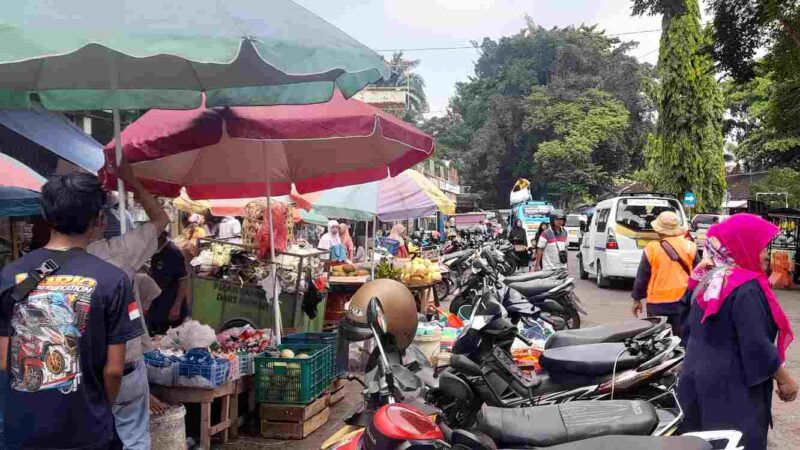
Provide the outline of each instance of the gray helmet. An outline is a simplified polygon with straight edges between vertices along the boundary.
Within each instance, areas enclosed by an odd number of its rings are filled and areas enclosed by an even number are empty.
[[[553,210],[550,216],[552,222],[553,221],[559,219],[566,220],[566,214],[563,210],[559,209],[554,209],[556,210]]]

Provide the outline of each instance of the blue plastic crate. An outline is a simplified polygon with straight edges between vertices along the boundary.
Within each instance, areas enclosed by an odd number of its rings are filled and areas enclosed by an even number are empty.
[[[386,249],[390,254],[395,255],[398,250],[400,245],[399,241],[392,239],[383,237],[375,238],[376,246]]]
[[[315,333],[311,332],[305,333],[301,332],[290,334],[282,338],[283,342],[289,344],[318,344],[327,346],[326,352],[329,362],[330,360],[331,374],[330,372],[331,379],[337,378],[346,372],[347,359],[347,348],[341,349],[337,349],[338,337],[338,333],[334,332],[319,332]]]
[[[179,359],[175,357],[169,357],[157,351],[144,353],[144,358],[149,382],[153,384],[165,386],[173,386],[177,384],[179,365]]]
[[[181,360],[179,366],[179,374],[177,384],[183,386],[201,388],[214,388],[223,384],[228,380],[228,376],[230,365],[228,360],[215,358],[206,350],[200,349],[191,349]]]

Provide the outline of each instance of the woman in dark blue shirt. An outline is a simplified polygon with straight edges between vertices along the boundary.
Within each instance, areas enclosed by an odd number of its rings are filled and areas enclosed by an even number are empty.
[[[768,243],[777,232],[777,227],[756,216],[741,213],[710,229],[707,238],[706,260],[694,271],[690,288],[694,288],[691,307],[684,330],[687,351],[678,389],[679,400],[686,414],[683,432],[733,429],[743,432],[743,446],[749,450],[766,449],[768,428],[771,424],[771,408],[773,380],[777,382],[778,396],[785,401],[793,401],[799,389],[784,367],[785,351],[792,339],[792,331],[786,316],[771,290],[762,265]]]

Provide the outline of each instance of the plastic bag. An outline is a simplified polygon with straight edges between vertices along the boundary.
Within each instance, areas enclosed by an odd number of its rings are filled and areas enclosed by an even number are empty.
[[[206,348],[216,341],[216,335],[214,329],[197,321],[193,320],[184,323],[178,327],[169,329],[166,334],[168,338],[177,343],[182,349],[187,350],[195,348]]]

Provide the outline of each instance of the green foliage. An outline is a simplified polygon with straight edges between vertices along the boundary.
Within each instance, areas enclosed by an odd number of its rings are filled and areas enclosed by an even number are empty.
[[[517,34],[495,40],[487,39],[475,44],[482,54],[475,64],[475,75],[466,82],[458,84],[447,115],[421,127],[438,130],[437,141],[448,149],[448,158],[456,162],[461,171],[462,183],[481,195],[488,204],[505,206],[513,183],[520,177],[531,179],[534,196],[568,202],[581,197],[588,191],[592,196],[607,191],[611,184],[597,181],[624,173],[643,164],[642,150],[647,136],[652,130],[653,100],[647,94],[654,90],[652,67],[637,62],[635,58],[627,54],[637,44],[621,42],[590,26],[544,29],[529,21],[527,27]],[[621,105],[626,112],[628,125],[621,133],[611,133],[612,137],[582,136],[577,128],[591,129],[596,116],[587,112],[594,107],[583,103],[612,104],[594,97],[599,91],[613,101],[614,111]],[[548,99],[551,115],[541,115],[529,104],[537,102],[534,92],[543,92]],[[575,158],[562,163],[549,156],[573,145],[579,145],[580,149],[567,149]],[[571,109],[576,114],[568,125],[559,123],[562,114],[568,114]],[[579,168],[583,180],[592,180],[586,186],[572,179]],[[544,149],[545,155],[536,160],[535,155]],[[587,165],[586,151],[590,147]]]
[[[784,192],[788,193],[788,203],[789,207],[800,208],[800,172],[790,168],[771,169],[767,176],[759,182],[751,185],[750,190],[751,197],[755,198],[756,194],[760,192],[776,192],[774,193]],[[766,201],[771,208],[784,207],[785,204],[783,196],[766,196],[758,198],[759,200]]]
[[[698,210],[712,211],[720,207],[726,187],[723,154],[722,118],[723,108],[721,92],[714,77],[713,60],[703,51],[709,40],[700,27],[700,14],[697,0],[663,0],[659,2],[648,2],[651,10],[664,13],[665,28],[662,34],[658,68],[661,84],[658,105],[659,112],[656,136],[649,140],[645,152],[647,159],[647,173],[640,174],[641,178],[648,180],[653,188],[680,196],[683,192],[694,191],[698,198]],[[635,0],[635,6],[644,2]],[[683,3],[681,7],[676,6],[678,1]]]
[[[554,94],[544,87],[536,87],[528,97],[526,106],[528,114],[525,125],[527,130],[536,132],[543,137],[533,160],[540,169],[539,182],[546,184],[550,197],[559,205],[569,205],[586,197],[592,189],[596,189],[609,182],[609,177],[592,158],[595,151],[602,149],[605,144],[621,140],[629,127],[629,113],[622,102],[615,100],[610,93],[597,89],[588,89],[576,97],[562,97]]]

